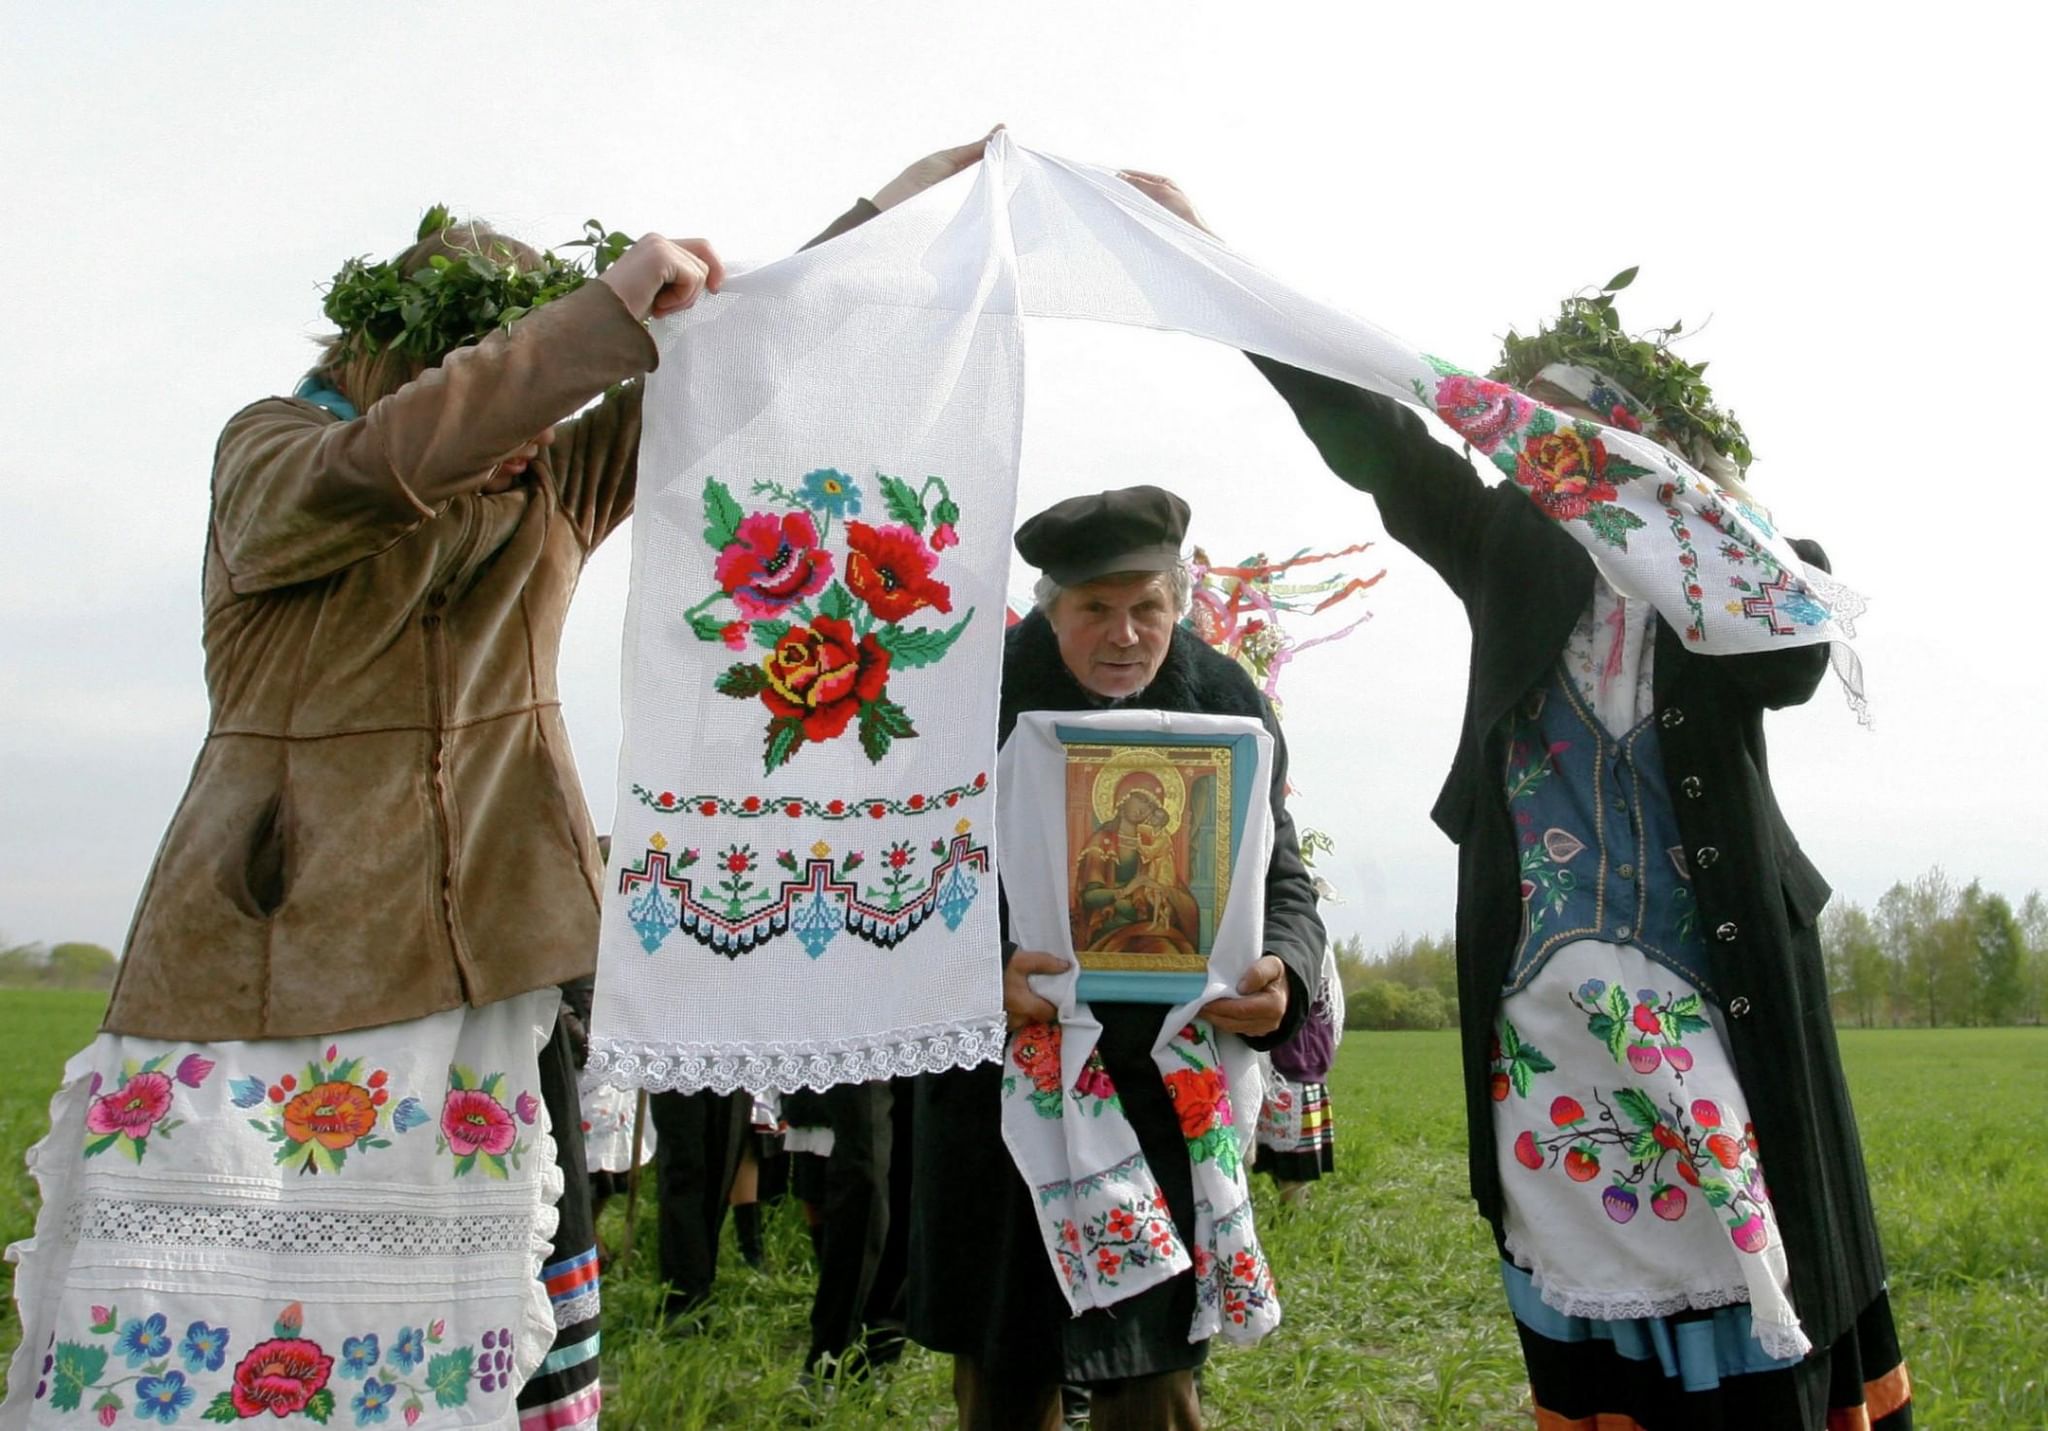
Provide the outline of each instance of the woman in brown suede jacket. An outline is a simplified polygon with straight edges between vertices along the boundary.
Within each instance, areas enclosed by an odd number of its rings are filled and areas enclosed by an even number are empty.
[[[521,273],[560,274],[526,246],[436,212],[415,248],[372,273],[431,316],[448,269],[465,265],[497,299],[473,325],[430,316],[431,343],[371,342],[329,305],[344,330],[294,396],[257,401],[228,420],[215,455],[202,599],[211,718],[205,743],[141,897],[102,1035],[71,1063],[32,1163],[44,1196],[35,1238],[15,1249],[24,1338],[10,1368],[0,1428],[121,1418],[226,1421],[262,1416],[556,1430],[597,1424],[598,1285],[571,1046],[557,1019],[560,985],[592,970],[602,867],[560,713],[555,667],[567,605],[588,554],[632,511],[643,375],[658,361],[644,321],[686,308],[723,276],[708,244],[647,235],[595,278],[503,325]],[[979,144],[925,158],[828,230],[826,238],[978,159]]]
[[[345,1399],[356,1423],[589,1426],[598,1414],[596,1285],[572,1064],[555,1022],[558,983],[589,970],[597,935],[597,853],[560,714],[554,667],[567,605],[587,555],[632,510],[642,376],[657,360],[644,320],[687,307],[722,276],[708,244],[647,235],[595,279],[500,329],[439,335],[413,358],[344,331],[297,396],[255,402],[229,420],[217,447],[202,594],[211,728],[140,902],[102,1036],[68,1068],[49,1137],[32,1156],[46,1204],[16,1285],[25,1329],[0,1426],[91,1407],[108,1423],[125,1409],[166,1421],[302,1414],[325,1422]],[[393,270],[406,278],[471,259],[503,280],[539,257],[476,224],[428,232]]]

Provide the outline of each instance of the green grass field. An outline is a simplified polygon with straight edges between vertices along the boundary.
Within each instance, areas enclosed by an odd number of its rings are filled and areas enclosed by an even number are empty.
[[[1485,1428],[1527,1425],[1516,1342],[1501,1299],[1488,1235],[1466,1204],[1454,1034],[1352,1034],[1332,1082],[1341,1169],[1303,1209],[1280,1209],[1261,1179],[1261,1225],[1286,1302],[1286,1325],[1260,1348],[1215,1354],[1203,1384],[1209,1423],[1218,1428]],[[1893,1293],[1923,1426],[2048,1427],[2048,1030],[1852,1031],[1843,1036],[1893,1276]],[[947,1363],[919,1350],[877,1385],[848,1387],[827,1406],[813,1406],[796,1387],[810,1288],[809,1248],[794,1206],[772,1212],[766,1273],[748,1270],[728,1246],[717,1300],[697,1333],[683,1337],[660,1326],[651,1271],[652,1207],[643,1201],[635,1260],[607,1278],[607,1426],[659,1428],[891,1427],[951,1425]],[[0,1199],[0,1239],[24,1237],[32,1224],[35,1197],[20,1155],[44,1130],[48,1102],[66,1057],[92,1036],[99,996],[0,991],[0,1158],[10,1170]],[[0,1355],[18,1338],[11,1302],[0,1325]],[[606,1212],[606,1239],[616,1247],[624,1232],[618,1207]]]

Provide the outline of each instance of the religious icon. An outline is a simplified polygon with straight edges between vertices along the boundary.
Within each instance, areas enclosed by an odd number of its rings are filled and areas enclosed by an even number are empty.
[[[1253,757],[1245,737],[1180,737],[1108,731],[1082,731],[1069,727],[1059,731],[1065,753],[1068,912],[1084,998],[1171,1002],[1200,992],[1229,892],[1236,850],[1244,826],[1243,789]]]

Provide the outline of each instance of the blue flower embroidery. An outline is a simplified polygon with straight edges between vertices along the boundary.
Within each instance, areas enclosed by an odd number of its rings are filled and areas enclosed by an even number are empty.
[[[1812,626],[1820,624],[1827,620],[1828,614],[1825,609],[1804,592],[1794,592],[1780,599],[1777,609],[1801,626]]]
[[[392,1122],[395,1131],[401,1133],[430,1121],[430,1117],[416,1097],[406,1097],[393,1109]]]
[[[833,517],[842,518],[850,514],[858,514],[862,507],[859,489],[847,475],[834,469],[817,469],[804,476],[800,496],[806,504]]]
[[[373,1423],[382,1423],[388,1421],[389,1407],[395,1393],[394,1387],[373,1378],[365,1382],[362,1389],[351,1401],[356,1425],[361,1426]]]
[[[183,1409],[195,1400],[195,1390],[187,1384],[183,1372],[171,1371],[161,1376],[145,1376],[137,1383],[135,1412],[143,1421],[156,1420],[168,1425],[176,1422]]]
[[[178,1350],[187,1370],[194,1373],[209,1370],[219,1370],[224,1363],[229,1336],[227,1327],[210,1327],[202,1321],[193,1321],[179,1344]]]
[[[389,1360],[401,1370],[409,1371],[420,1364],[425,1354],[425,1340],[423,1331],[415,1327],[402,1327],[389,1356]]]
[[[245,1109],[253,1107],[263,1102],[266,1096],[267,1086],[261,1079],[250,1076],[231,1081],[229,1087],[234,1106]]]
[[[379,1342],[376,1334],[372,1333],[359,1338],[353,1337],[345,1338],[342,1353],[343,1365],[341,1369],[343,1375],[352,1379],[359,1379],[379,1361]]]
[[[163,1356],[170,1351],[171,1342],[166,1332],[166,1317],[158,1312],[145,1319],[130,1319],[124,1324],[116,1344],[116,1350],[125,1357],[129,1368],[140,1367],[146,1361]]]

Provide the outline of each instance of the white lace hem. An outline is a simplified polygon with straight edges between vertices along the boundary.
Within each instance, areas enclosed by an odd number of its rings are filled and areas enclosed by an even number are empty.
[[[592,1040],[587,1069],[589,1077],[617,1087],[689,1092],[708,1090],[724,1096],[738,1089],[792,1093],[804,1088],[819,1092],[836,1085],[971,1067],[1002,1060],[1006,1037],[1005,1021],[998,1015],[982,1023],[938,1025],[892,1032],[878,1039],[735,1044],[631,1045],[597,1035]]]
[[[1739,1305],[1750,1305],[1752,1334],[1766,1355],[1776,1359],[1804,1358],[1812,1346],[1796,1319],[1788,1323],[1771,1320],[1764,1310],[1754,1305],[1748,1285],[1742,1282],[1660,1289],[1595,1289],[1570,1286],[1532,1262],[1510,1234],[1503,1241],[1514,1264],[1528,1272],[1543,1303],[1564,1315],[1602,1321],[1613,1321],[1668,1317],[1688,1310],[1709,1311]]]
[[[560,1216],[558,1206],[566,1185],[545,1099],[541,1099],[533,1153],[541,1162],[536,1184],[538,1204],[534,1211],[530,1249],[531,1272],[514,1353],[514,1372],[507,1404],[516,1420],[518,1395],[551,1351],[557,1332],[555,1310],[540,1272],[551,1258]],[[546,1015],[535,1010],[533,1065],[537,1075],[540,1054],[550,1042],[561,1005],[558,999],[545,1003]],[[523,996],[541,1003],[538,994]]]

